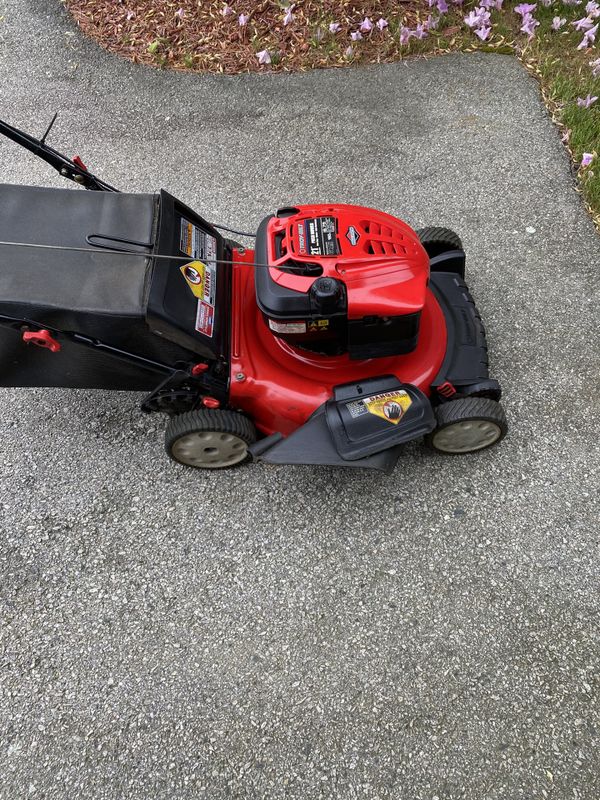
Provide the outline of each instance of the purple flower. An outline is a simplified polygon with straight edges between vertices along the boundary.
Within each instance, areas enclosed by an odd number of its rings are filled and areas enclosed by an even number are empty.
[[[386,28],[387,28],[389,24],[387,20],[383,18],[380,18],[376,24],[379,30],[382,31]]]
[[[485,41],[489,35],[490,31],[491,31],[491,27],[483,27],[475,30],[475,34],[483,41]]]
[[[329,26],[329,32],[333,34],[338,33],[341,28],[341,24],[337,22],[331,22]]]
[[[352,41],[358,41],[362,39],[363,38],[361,33],[359,32],[361,31],[355,31],[351,33],[351,37]]]
[[[439,21],[438,17],[434,18],[430,13],[424,25],[428,31],[430,30],[434,30],[438,27]]]
[[[224,17],[229,16],[234,13],[234,10],[229,5],[225,5],[221,12],[221,13]]]
[[[594,43],[599,24],[596,24],[595,26],[586,31],[582,40],[576,49],[580,50],[585,49],[589,47]]]
[[[179,17],[181,19],[184,17],[185,13],[185,12],[183,8],[179,8],[175,13],[175,16]]]
[[[238,22],[239,26],[243,27],[246,26],[249,20],[249,15],[241,13],[238,18]]]
[[[577,105],[582,108],[588,108],[592,105],[598,100],[598,96],[592,96],[589,94],[584,98],[577,98]]]
[[[128,11],[126,17],[127,21],[129,21],[135,17],[135,12],[131,11]]]
[[[587,30],[593,27],[593,22],[590,17],[586,17],[575,21],[571,23],[575,28],[575,30],[579,31],[583,30]]]
[[[522,3],[514,8],[514,12],[519,14],[523,17],[531,14],[537,7],[537,3],[530,4]]]
[[[348,47],[345,51],[345,57],[348,59],[352,58],[354,53],[352,46],[348,46]]]
[[[595,154],[591,153],[588,153],[584,152],[582,156],[581,165],[581,167],[587,167],[591,164],[594,159]]]
[[[436,6],[438,11],[440,14],[444,14],[448,12],[449,8],[447,3],[446,0],[437,0]]]
[[[535,28],[540,24],[532,15],[528,13],[523,18],[523,23],[520,29],[522,32],[528,34],[530,38],[534,36],[535,32]]]
[[[489,11],[487,11],[484,7],[480,6],[469,13],[464,19],[465,24],[472,28],[478,28],[487,27],[490,23],[491,16]]]
[[[413,34],[417,39],[422,39],[427,37],[428,35],[425,25],[421,23],[418,23]]]
[[[600,77],[600,58],[598,58],[593,61],[589,62],[589,66],[593,67],[592,68],[592,73],[593,77]]]
[[[410,29],[404,26],[402,26],[400,30],[400,45],[404,45],[408,44],[410,36],[413,34]]]
[[[595,0],[590,0],[586,6],[586,12],[590,17],[595,18],[600,16],[600,7]]]
[[[366,33],[370,32],[372,30],[373,26],[372,22],[371,22],[370,18],[366,17],[363,21],[360,26],[360,31]]]
[[[258,63],[264,65],[271,63],[271,56],[268,50],[265,49],[257,53]]]
[[[292,12],[294,5],[292,4],[287,7],[283,19],[283,25],[286,26],[290,24],[294,20],[294,16]]]
[[[557,31],[565,24],[567,20],[556,15],[553,19],[552,24],[551,26],[553,30]]]

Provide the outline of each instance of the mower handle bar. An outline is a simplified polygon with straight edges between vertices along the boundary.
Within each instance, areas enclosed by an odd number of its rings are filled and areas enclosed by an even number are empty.
[[[96,191],[120,192],[119,190],[92,174],[78,158],[79,163],[62,154],[46,144],[45,139],[52,127],[56,118],[56,114],[41,140],[36,138],[27,133],[0,120],[0,133],[28,150],[41,159],[48,163],[64,177],[75,182],[86,189]]]

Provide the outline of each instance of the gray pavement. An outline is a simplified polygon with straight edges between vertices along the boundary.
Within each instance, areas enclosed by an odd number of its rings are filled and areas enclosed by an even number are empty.
[[[61,150],[80,153],[93,170],[123,189],[151,191],[163,186],[212,219],[252,229],[270,209],[292,202],[335,200],[373,205],[414,223],[456,227],[467,245],[469,282],[487,325],[495,375],[502,381],[512,433],[499,448],[475,456],[445,459],[409,445],[392,478],[321,468],[250,467],[222,474],[196,473],[169,463],[162,451],[162,418],[140,416],[134,393],[0,390],[1,474],[0,593],[0,798],[26,798],[371,798],[409,800],[548,798],[597,800],[600,795],[598,633],[599,240],[574,189],[569,163],[531,77],[509,56],[469,55],[372,68],[285,76],[204,77],[148,70],[120,61],[81,39],[56,0],[0,0],[0,117],[40,133],[54,109],[61,113],[51,140]],[[1,180],[61,186],[50,169],[9,143],[0,142]]]

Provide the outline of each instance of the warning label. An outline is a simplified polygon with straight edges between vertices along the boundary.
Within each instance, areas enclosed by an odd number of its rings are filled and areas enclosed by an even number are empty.
[[[339,254],[339,249],[336,232],[336,218],[329,216],[309,219],[297,223],[299,254],[314,256],[333,256]]]
[[[327,319],[321,319],[319,320],[309,321],[308,326],[308,331],[311,332],[324,331],[328,329],[330,321]]]
[[[217,243],[215,237],[205,232],[189,221],[182,217],[181,221],[180,248],[182,252],[195,260],[197,259],[205,263],[209,264],[216,259],[217,247]]]
[[[412,403],[410,396],[406,391],[401,390],[376,395],[363,399],[350,402],[346,404],[348,410],[352,418],[356,418],[368,413],[375,415],[393,424],[398,424]]]
[[[193,294],[195,297],[200,298],[213,305],[215,304],[216,270],[214,266],[207,265],[199,261],[194,261],[179,268]]]
[[[181,272],[193,294],[198,300],[196,320],[196,330],[209,337],[213,337],[215,318],[216,295],[217,285],[217,242],[215,237],[202,230],[188,220],[181,218],[180,247],[182,252],[195,260],[181,267]]]
[[[214,328],[214,306],[202,300],[198,300],[195,329],[206,336],[211,337],[213,336]]]

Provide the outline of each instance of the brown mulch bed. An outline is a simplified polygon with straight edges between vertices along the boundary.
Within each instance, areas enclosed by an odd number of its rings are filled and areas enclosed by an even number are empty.
[[[402,25],[413,26],[426,19],[430,9],[425,0],[382,0],[363,5],[337,0],[300,0],[292,6],[293,19],[284,26],[285,5],[271,0],[232,0],[228,3],[196,0],[63,0],[83,32],[96,40],[107,49],[137,62],[179,69],[231,73],[265,70],[303,70],[319,67],[340,66],[349,63],[368,63],[398,60],[407,50],[400,45],[398,33]],[[361,41],[351,41],[351,33],[358,30],[365,17],[369,17],[373,25],[371,32],[363,32]],[[256,54],[267,50],[272,63],[262,66]],[[328,26],[335,21],[341,25],[339,32],[331,33]],[[248,23],[240,27],[239,14],[248,15]],[[381,31],[376,25],[381,18],[389,25]]]

